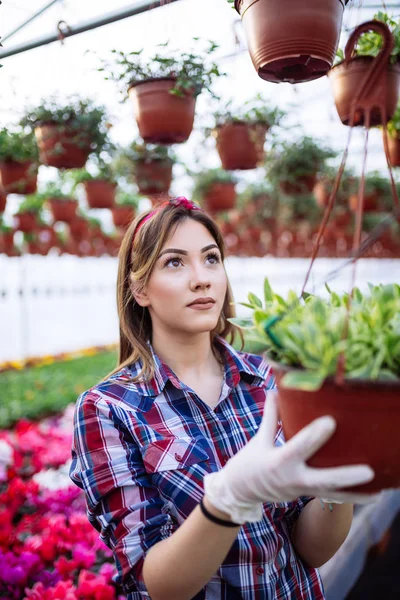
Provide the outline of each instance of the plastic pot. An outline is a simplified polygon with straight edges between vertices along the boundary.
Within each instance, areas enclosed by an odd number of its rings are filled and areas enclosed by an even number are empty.
[[[317,174],[310,174],[308,175],[299,176],[295,182],[287,181],[282,181],[278,184],[282,192],[287,195],[304,194],[311,193],[316,185],[317,179]]]
[[[124,205],[118,206],[117,205],[112,208],[112,216],[115,227],[127,228],[135,217],[135,208],[130,206],[122,206]]]
[[[214,132],[216,138],[217,150],[219,154],[223,168],[227,170],[243,170],[254,169],[263,161],[265,137],[268,130],[268,126],[261,124],[251,124],[240,122],[229,122],[217,127]]]
[[[374,57],[357,56],[350,61],[347,67],[343,61],[331,69],[328,75],[331,82],[336,107],[340,118],[343,124],[350,125],[351,113],[351,105],[352,101],[357,94],[368,72],[370,72]],[[400,63],[387,65],[387,77],[386,100],[385,104],[387,116],[387,120],[390,120],[396,109],[399,97],[400,81]],[[371,126],[378,126],[383,124],[381,112],[379,108],[382,104],[383,100],[384,92],[382,85],[377,85],[375,88],[376,107],[371,111]],[[354,126],[363,126],[365,123],[365,113],[363,108],[359,108],[355,113],[354,120]]]
[[[380,200],[381,198],[379,192],[375,191],[371,193],[364,195],[363,212],[376,212],[380,210]],[[349,207],[352,212],[356,212],[358,204],[358,194],[352,194],[349,198]]]
[[[346,489],[365,493],[378,492],[385,488],[393,488],[400,487],[400,445],[396,443],[400,426],[400,383],[366,380],[345,380],[344,385],[338,386],[333,379],[326,380],[321,389],[314,392],[308,392],[284,388],[281,384],[282,376],[289,370],[285,366],[272,363],[279,391],[278,402],[285,438],[288,440],[309,423],[320,416],[329,415],[333,416],[337,422],[337,428],[333,436],[326,443],[307,463],[311,467],[322,468],[356,464],[369,464],[375,471],[375,479],[367,484]]]
[[[20,162],[11,160],[7,160],[5,161],[0,161],[0,181],[3,188],[6,193],[13,193],[26,195],[35,193],[37,189],[37,166],[31,161]]]
[[[6,207],[7,199],[6,195],[2,193],[0,193],[0,213],[4,212]]]
[[[46,122],[38,125],[35,129],[35,135],[39,151],[39,158],[41,163],[46,165],[64,169],[79,168],[83,168],[85,165],[91,150],[90,145],[90,139],[79,130],[53,122]]]
[[[88,221],[82,217],[76,216],[73,220],[69,222],[69,226],[72,238],[76,241],[79,242],[83,240],[87,240],[89,237],[89,228]]]
[[[110,181],[101,179],[92,179],[94,180],[84,181],[84,187],[87,201],[90,208],[105,208],[110,209],[114,207],[115,203],[116,184]]]
[[[136,119],[140,134],[144,141],[148,143],[165,144],[183,143],[188,139],[193,128],[196,99],[193,94],[187,93],[182,97],[171,94],[170,90],[174,87],[175,80],[171,78],[149,80],[132,84],[128,90],[129,95],[133,102]]]
[[[235,208],[236,196],[235,184],[228,182],[225,183],[219,182],[211,184],[204,196],[204,201],[206,210],[212,213],[220,211],[226,211]]]
[[[38,228],[37,216],[35,212],[25,212],[14,215],[17,221],[17,225],[16,229],[25,233],[29,233],[37,230]]]
[[[135,180],[141,194],[145,195],[149,195],[168,192],[172,182],[172,176],[173,162],[170,160],[156,160],[148,162],[140,161],[135,161]]]
[[[251,58],[258,75],[267,81],[296,83],[308,81],[322,77],[332,66],[339,42],[345,2],[341,0],[273,0],[235,0],[235,7],[241,16]]]
[[[48,201],[55,221],[60,221],[69,223],[76,218],[76,210],[78,206],[78,202],[74,199],[67,199],[49,198]]]
[[[388,151],[391,164],[394,167],[400,167],[400,132],[396,137],[388,135]]]

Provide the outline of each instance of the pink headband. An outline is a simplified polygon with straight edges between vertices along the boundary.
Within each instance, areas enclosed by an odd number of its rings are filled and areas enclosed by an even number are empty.
[[[164,206],[171,205],[175,207],[183,207],[189,210],[193,210],[200,211],[204,212],[202,208],[184,197],[179,197],[175,198],[172,198],[168,201],[164,202],[152,211],[141,220],[136,228],[133,238],[133,240],[144,223],[145,223],[161,210]]]

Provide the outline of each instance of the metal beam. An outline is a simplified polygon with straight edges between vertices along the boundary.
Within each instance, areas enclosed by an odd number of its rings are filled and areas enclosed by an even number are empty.
[[[2,43],[3,43],[25,27],[34,20],[45,12],[51,7],[58,2],[62,1],[60,0],[52,0],[51,2],[44,6],[44,7],[34,14],[21,24],[15,29],[8,34],[2,39]]]
[[[109,13],[105,15],[74,26],[66,27],[62,29],[62,39],[67,38],[131,17],[159,7],[168,5],[179,0],[143,0],[133,6]],[[57,32],[20,45],[0,53],[0,60],[58,41],[60,37],[58,30]]]

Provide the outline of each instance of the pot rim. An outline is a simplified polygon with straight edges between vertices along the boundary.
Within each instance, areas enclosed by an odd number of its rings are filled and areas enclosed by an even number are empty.
[[[374,61],[375,57],[370,56],[358,55],[351,58],[349,64],[356,62],[366,62],[370,63]],[[329,77],[331,73],[339,67],[345,67],[345,60],[343,60],[331,67],[331,68],[327,73]],[[388,70],[396,70],[400,69],[400,59],[395,63],[388,62]]]
[[[159,81],[176,81],[178,77],[170,76],[171,77],[166,76],[164,77],[157,77],[149,78],[137,81],[133,80],[128,84],[128,91],[132,88],[137,86],[140,85],[152,82]]]
[[[400,392],[400,378],[398,381],[376,380],[357,378],[345,378],[344,385],[348,387],[362,387],[389,388],[399,388]],[[273,359],[269,357],[267,353],[264,355],[274,371],[288,372],[291,371],[300,372],[305,370],[277,362]],[[329,376],[324,381],[324,383],[331,383],[335,386],[340,387],[335,381],[334,376]]]
[[[235,1],[234,5],[236,10],[239,14],[240,16],[239,3],[243,0],[235,0]],[[338,0],[342,5],[344,10],[350,0]],[[253,4],[259,0],[253,0],[252,4]]]

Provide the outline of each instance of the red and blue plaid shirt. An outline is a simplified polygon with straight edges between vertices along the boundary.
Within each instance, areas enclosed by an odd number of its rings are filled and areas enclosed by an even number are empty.
[[[216,338],[216,343],[224,358],[225,374],[219,401],[213,409],[199,398],[191,388],[182,383],[172,371],[153,353],[155,372],[153,379],[146,383],[132,383],[128,380],[142,370],[140,361],[125,368],[82,394],[77,400],[70,477],[85,492],[89,520],[100,533],[101,539],[113,550],[118,571],[117,582],[122,584],[128,600],[150,599],[142,575],[142,568],[147,551],[154,545],[174,533],[198,504],[203,494],[203,479],[206,473],[220,470],[227,460],[242,448],[256,432],[262,418],[266,392],[274,387],[274,380],[269,366],[260,356],[235,351],[223,338]],[[264,503],[264,517],[260,522],[243,524],[226,558],[208,584],[195,596],[195,600],[324,600],[322,585],[317,569],[307,567],[296,554],[290,539],[291,528],[309,498],[301,498],[292,502]],[[276,438],[277,446],[285,443],[280,426]]]

